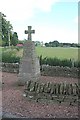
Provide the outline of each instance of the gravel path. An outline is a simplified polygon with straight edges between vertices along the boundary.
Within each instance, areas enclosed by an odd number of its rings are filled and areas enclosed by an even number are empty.
[[[59,117],[64,118],[73,118],[71,117],[75,118],[78,117],[78,107],[76,106],[71,106],[68,104],[61,104],[57,103],[53,104],[46,104],[34,102],[33,101],[29,101],[24,97],[23,96],[24,90],[24,86],[18,86],[17,83],[18,77],[17,79],[17,74],[15,74],[3,72],[2,75],[3,86],[2,89],[2,105],[4,117],[6,114],[6,116],[11,117],[12,114],[12,116],[18,118],[16,117],[23,118],[23,117],[30,118],[61,118]],[[71,78],[55,77],[47,77],[42,76],[41,79],[41,80],[45,82],[45,81],[58,82],[62,82],[67,81],[65,82],[73,83],[78,82],[78,79]]]

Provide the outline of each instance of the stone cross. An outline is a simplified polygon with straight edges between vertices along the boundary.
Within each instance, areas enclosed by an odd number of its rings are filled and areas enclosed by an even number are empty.
[[[25,30],[25,34],[28,34],[28,40],[32,40],[31,34],[36,32],[34,31],[36,30],[31,30],[32,26],[28,26],[28,30]]]

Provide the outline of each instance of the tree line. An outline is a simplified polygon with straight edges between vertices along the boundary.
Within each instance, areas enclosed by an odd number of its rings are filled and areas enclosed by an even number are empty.
[[[18,42],[18,36],[17,32],[15,32],[13,31],[13,27],[11,23],[9,23],[11,22],[6,19],[6,15],[4,15],[1,11],[0,13],[0,46],[13,46],[11,45],[15,46]]]
[[[45,46],[48,47],[79,47],[80,49],[80,44],[74,43],[60,43],[56,40],[53,41],[48,43],[45,43]]]

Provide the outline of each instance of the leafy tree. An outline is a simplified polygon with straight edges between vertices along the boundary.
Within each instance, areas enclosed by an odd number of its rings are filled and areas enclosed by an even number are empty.
[[[10,21],[9,23],[4,17],[6,16],[2,16],[2,39],[5,43],[5,46],[8,46],[9,44],[9,34],[12,28],[11,23],[10,25]]]
[[[12,45],[16,46],[18,43],[18,37],[17,32],[14,32],[12,36],[11,45]]]
[[[11,32],[11,31],[13,28],[11,24],[9,23],[11,22],[6,20],[6,16],[2,13],[0,11],[0,20],[1,26],[0,24],[2,31],[1,29],[2,42],[2,46],[8,46],[9,44],[9,42],[10,38],[9,40]]]
[[[52,42],[53,47],[58,47],[59,46],[59,42],[56,40]]]
[[[45,45],[46,47],[50,47],[49,43],[45,43]]]
[[[18,37],[17,32],[12,33],[14,32],[12,32],[13,28],[9,20],[8,22],[6,19],[6,15],[4,15],[4,14],[0,12],[0,47],[1,45],[4,46],[14,45],[15,46],[18,42]]]
[[[0,43],[2,43],[2,15],[0,11]]]
[[[80,44],[78,43],[79,44],[75,43],[59,43],[56,39],[55,41],[47,43],[45,43],[45,46],[48,47],[76,47],[80,48]]]
[[[35,41],[35,46],[40,46],[41,44],[41,42],[39,41]]]

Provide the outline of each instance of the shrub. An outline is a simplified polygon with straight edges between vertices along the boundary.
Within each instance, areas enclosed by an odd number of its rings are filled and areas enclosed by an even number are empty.
[[[61,65],[60,64],[60,60],[59,59],[55,57],[54,59],[52,58],[48,58],[46,59],[46,63],[51,66]]]
[[[11,50],[21,51],[20,50],[24,47],[12,46],[11,46]]]
[[[61,61],[61,66],[66,67],[64,66],[72,67],[72,62],[70,58],[70,60],[66,59],[65,59]]]
[[[74,67],[79,67],[80,69],[80,61],[75,61],[74,63]]]
[[[16,56],[13,51],[4,51],[2,54],[2,62],[9,63],[15,63],[20,62],[20,57]]]
[[[72,67],[72,60],[70,59],[64,59],[62,60],[55,57],[56,58],[49,58],[47,57],[43,58],[41,54],[40,59],[40,65],[47,64],[45,65],[56,66],[61,66],[66,67],[64,66],[71,67]],[[74,67],[80,67],[80,61],[75,61],[74,63]]]

